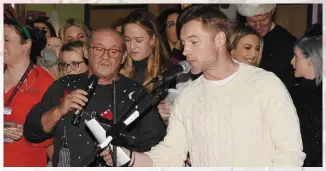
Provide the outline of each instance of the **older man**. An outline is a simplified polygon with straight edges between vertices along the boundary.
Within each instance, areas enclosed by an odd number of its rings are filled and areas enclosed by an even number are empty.
[[[89,71],[85,73],[76,75],[69,75],[58,80],[48,89],[43,98],[42,102],[36,105],[30,112],[26,120],[24,131],[24,135],[27,140],[35,143],[44,141],[52,137],[55,139],[54,145],[53,166],[78,166],[96,147],[97,143],[83,121],[78,127],[73,126],[70,122],[74,112],[81,109],[89,99],[86,98],[87,92],[83,90],[88,81],[88,77],[94,74],[99,78],[98,85],[94,93],[85,110],[86,112],[85,117],[101,117],[108,120],[112,119],[112,81],[117,80],[118,120],[124,117],[125,113],[121,113],[127,107],[133,104],[130,98],[130,94],[134,91],[142,89],[141,85],[119,74],[119,69],[126,57],[126,50],[124,41],[118,32],[112,29],[107,28],[97,30],[92,34],[88,41],[89,67]],[[164,123],[160,120],[158,112],[152,108],[143,117],[128,128],[125,133],[129,138],[121,138],[121,146],[128,148],[132,148],[138,151],[147,151],[162,140],[166,133]],[[148,95],[146,98],[151,99]]]
[[[264,44],[261,63],[260,62],[260,67],[277,75],[283,82],[291,93],[293,89],[294,83],[293,70],[290,62],[294,55],[293,50],[293,46],[296,38],[293,36],[285,29],[273,22],[273,15],[275,11],[276,5],[274,4],[238,4],[237,9],[240,15],[246,17],[247,25],[257,31],[264,40]]]

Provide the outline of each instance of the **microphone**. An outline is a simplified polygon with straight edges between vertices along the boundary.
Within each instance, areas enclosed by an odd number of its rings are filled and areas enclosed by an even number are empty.
[[[98,81],[99,78],[97,76],[93,75],[92,74],[88,80],[87,87],[86,85],[85,91],[88,93],[87,96],[88,101],[86,102],[85,106],[83,106],[82,110],[76,110],[72,117],[71,124],[75,126],[78,126],[80,123],[81,118],[83,117],[84,111],[86,108],[94,92],[96,87],[97,87]]]
[[[189,73],[189,72],[191,68],[190,64],[186,61],[181,61],[176,67],[171,70],[166,71],[162,73],[163,74],[157,76],[152,79],[148,83],[144,85],[142,89],[136,93],[132,94],[133,95],[129,98],[133,101],[137,101],[139,100],[134,98],[140,94],[138,93],[144,92],[144,91],[149,84],[159,82],[160,82],[158,85],[159,88],[162,84],[163,85],[171,80],[177,76],[181,74],[184,74]]]
[[[171,70],[166,71],[151,80],[150,83],[154,83],[160,81],[161,81],[160,85],[164,84],[169,81],[173,79],[179,75],[182,74],[190,73],[189,72],[191,68],[190,64],[186,61],[181,61],[176,67]]]

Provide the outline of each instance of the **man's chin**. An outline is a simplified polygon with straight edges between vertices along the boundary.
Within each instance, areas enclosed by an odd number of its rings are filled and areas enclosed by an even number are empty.
[[[201,71],[195,69],[191,69],[191,73],[194,75],[197,75],[201,73]]]

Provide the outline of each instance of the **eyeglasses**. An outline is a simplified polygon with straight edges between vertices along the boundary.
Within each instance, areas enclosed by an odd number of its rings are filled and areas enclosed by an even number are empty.
[[[108,52],[108,56],[111,58],[115,58],[114,59],[118,58],[120,54],[122,51],[118,49],[106,49],[99,47],[89,47],[92,49],[92,53],[97,56],[102,57],[106,51]]]
[[[69,64],[68,64],[64,62],[60,62],[58,65],[61,70],[66,71],[68,69],[69,65],[71,69],[76,70],[78,69],[80,64],[86,61],[78,61],[80,62],[76,61],[73,61]]]

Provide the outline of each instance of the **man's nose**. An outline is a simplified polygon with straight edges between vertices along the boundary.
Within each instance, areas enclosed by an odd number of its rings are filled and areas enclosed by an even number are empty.
[[[256,22],[256,30],[260,31],[261,27],[261,26],[260,22]]]

